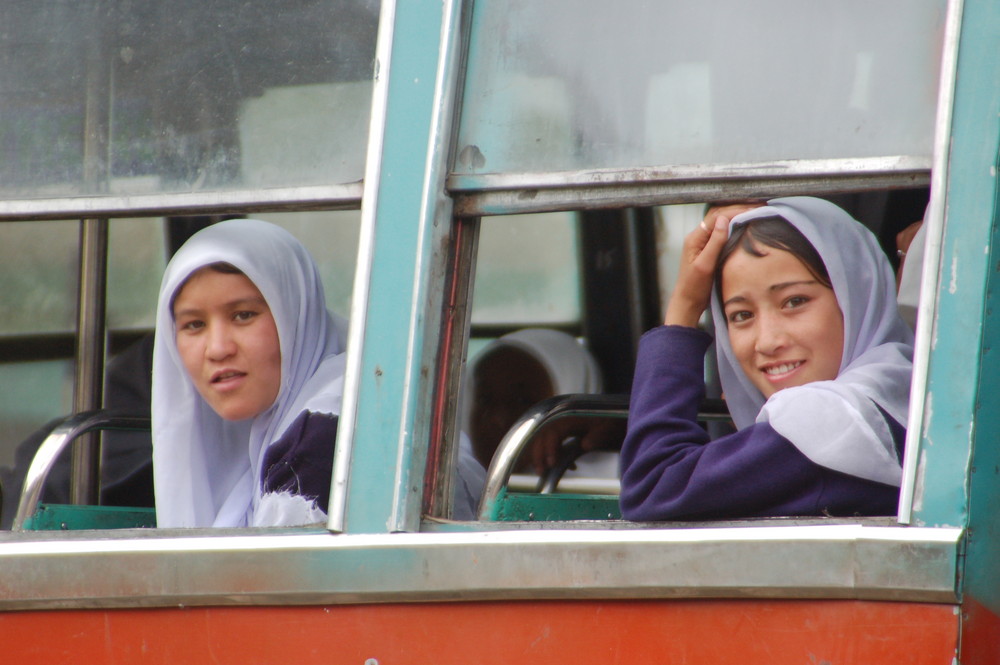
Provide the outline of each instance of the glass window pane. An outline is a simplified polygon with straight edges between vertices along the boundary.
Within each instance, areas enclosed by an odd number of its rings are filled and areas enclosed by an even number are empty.
[[[570,212],[486,218],[482,219],[477,260],[472,317],[473,325],[503,326],[528,324],[533,325],[567,324],[579,321],[580,313],[576,236],[573,216]]]
[[[109,221],[109,261],[107,279],[107,315],[109,328],[116,330],[127,329],[152,329],[154,325],[155,307],[161,278],[166,260],[165,238],[162,218],[145,219],[115,219]]]
[[[71,333],[75,328],[80,222],[72,221],[42,222],[0,224],[0,322],[0,335],[29,335],[43,333]],[[111,328],[151,328],[160,278],[165,262],[162,221],[158,219],[122,219],[109,222],[108,321]]]
[[[582,314],[576,214],[567,212],[482,218],[481,222],[474,289],[472,295],[472,335],[468,344],[468,368],[462,384],[460,427],[469,438],[476,458],[486,468],[502,435],[523,411],[551,394],[547,381],[536,370],[540,365],[530,358],[512,358],[491,346],[485,358],[483,348],[497,336],[526,328],[551,328],[549,332],[573,343],[569,334],[553,330],[580,329]]]
[[[110,221],[110,261],[108,277],[108,326],[114,330],[143,328],[152,330],[160,280],[167,260],[162,219],[123,219]],[[324,284],[328,307],[347,317],[350,306],[360,222],[360,210],[289,213],[262,213],[256,216],[284,227],[307,246],[319,266]]]
[[[322,278],[328,308],[345,317],[349,316],[360,226],[360,211],[356,210],[308,212],[278,214],[272,213],[260,214],[261,218],[281,226],[297,237],[309,250],[318,265]]]
[[[16,335],[44,332],[65,332],[75,329],[79,222],[67,221],[46,222],[0,224],[0,322],[0,335]]]
[[[354,181],[362,178],[379,0],[347,0],[281,3],[254,1],[71,2],[66,0],[8,1],[0,11],[0,142],[5,158],[0,166],[0,194],[8,199],[111,194],[134,194],[329,184]]]
[[[33,335],[43,333],[72,333],[75,329],[79,222],[71,221],[0,224],[0,327],[0,335]],[[109,232],[108,303],[108,324],[111,329],[152,329],[156,302],[161,278],[167,260],[162,219],[111,219]],[[321,270],[329,307],[346,316],[349,311],[360,222],[360,211],[350,210],[315,212],[262,214],[263,218],[285,227],[309,248]]]
[[[71,412],[72,398],[73,364],[71,360],[18,363],[0,363],[0,385],[17,387],[0,393],[0,467],[13,467],[16,446],[51,420]],[[16,496],[20,489],[4,487],[4,498]],[[5,477],[0,469],[0,483]]]
[[[626,0],[618,3],[553,0],[549,2],[484,0],[476,1],[455,171],[466,174],[717,163],[767,162],[775,160],[930,155],[946,0],[913,3],[907,0],[818,2],[791,0],[707,0],[700,2]]]

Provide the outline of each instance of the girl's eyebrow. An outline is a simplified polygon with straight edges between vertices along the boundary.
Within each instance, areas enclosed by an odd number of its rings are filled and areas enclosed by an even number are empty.
[[[223,309],[234,309],[242,306],[255,305],[261,305],[268,307],[266,301],[263,297],[251,296],[253,297],[239,298],[222,304]],[[174,312],[174,319],[178,318],[182,316],[197,315],[203,313],[203,308],[195,306],[191,306]]]
[[[803,280],[779,283],[769,287],[769,291],[777,291],[796,286],[800,286],[818,284],[818,280],[812,279],[814,280]]]
[[[723,309],[731,304],[741,302],[747,302],[747,298],[743,296],[739,295],[731,298],[723,302]]]
[[[777,292],[792,287],[819,284],[818,280],[800,280],[798,281],[794,281],[778,283],[768,287],[768,292]],[[748,300],[745,296],[737,295],[721,303],[724,308],[734,303],[747,302]]]

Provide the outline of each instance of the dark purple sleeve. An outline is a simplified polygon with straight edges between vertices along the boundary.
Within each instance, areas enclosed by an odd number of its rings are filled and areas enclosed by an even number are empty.
[[[728,518],[766,516],[848,515],[892,515],[897,511],[898,488],[847,475],[815,464],[766,423],[759,423],[712,441],[696,419],[698,406],[704,396],[703,358],[712,338],[698,329],[676,326],[663,326],[645,333],[640,343],[632,391],[627,435],[621,452],[621,509],[627,519],[638,521]],[[898,450],[905,436],[905,429],[886,415]]]
[[[264,493],[287,491],[314,500],[323,511],[327,513],[332,476],[332,462],[338,422],[337,416],[308,412],[302,412],[280,438],[269,446],[265,454],[261,480]]]

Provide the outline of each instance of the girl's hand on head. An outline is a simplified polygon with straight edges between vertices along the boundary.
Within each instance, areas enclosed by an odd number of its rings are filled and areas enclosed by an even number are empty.
[[[701,316],[709,304],[716,262],[727,239],[730,221],[738,214],[763,205],[762,202],[736,204],[710,208],[703,221],[686,236],[682,250],[678,278],[667,308],[664,324],[696,327]]]

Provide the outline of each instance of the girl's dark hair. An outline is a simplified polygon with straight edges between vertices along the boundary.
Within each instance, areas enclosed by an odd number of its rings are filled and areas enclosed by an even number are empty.
[[[217,262],[206,265],[205,267],[219,273],[228,274],[237,274],[244,275],[243,271],[228,262]]]
[[[815,248],[802,233],[783,217],[778,215],[756,218],[733,229],[717,260],[715,271],[715,282],[717,294],[721,303],[722,299],[721,287],[723,267],[729,258],[738,248],[754,256],[761,257],[766,254],[757,247],[762,246],[787,251],[800,260],[814,277],[824,286],[832,289],[832,284],[823,260]]]
[[[189,274],[174,291],[169,304],[170,313],[174,312],[174,305],[177,297],[190,279],[194,273],[206,268],[215,272],[226,274],[231,274],[246,275],[243,271],[228,262],[215,262],[201,267]]]

